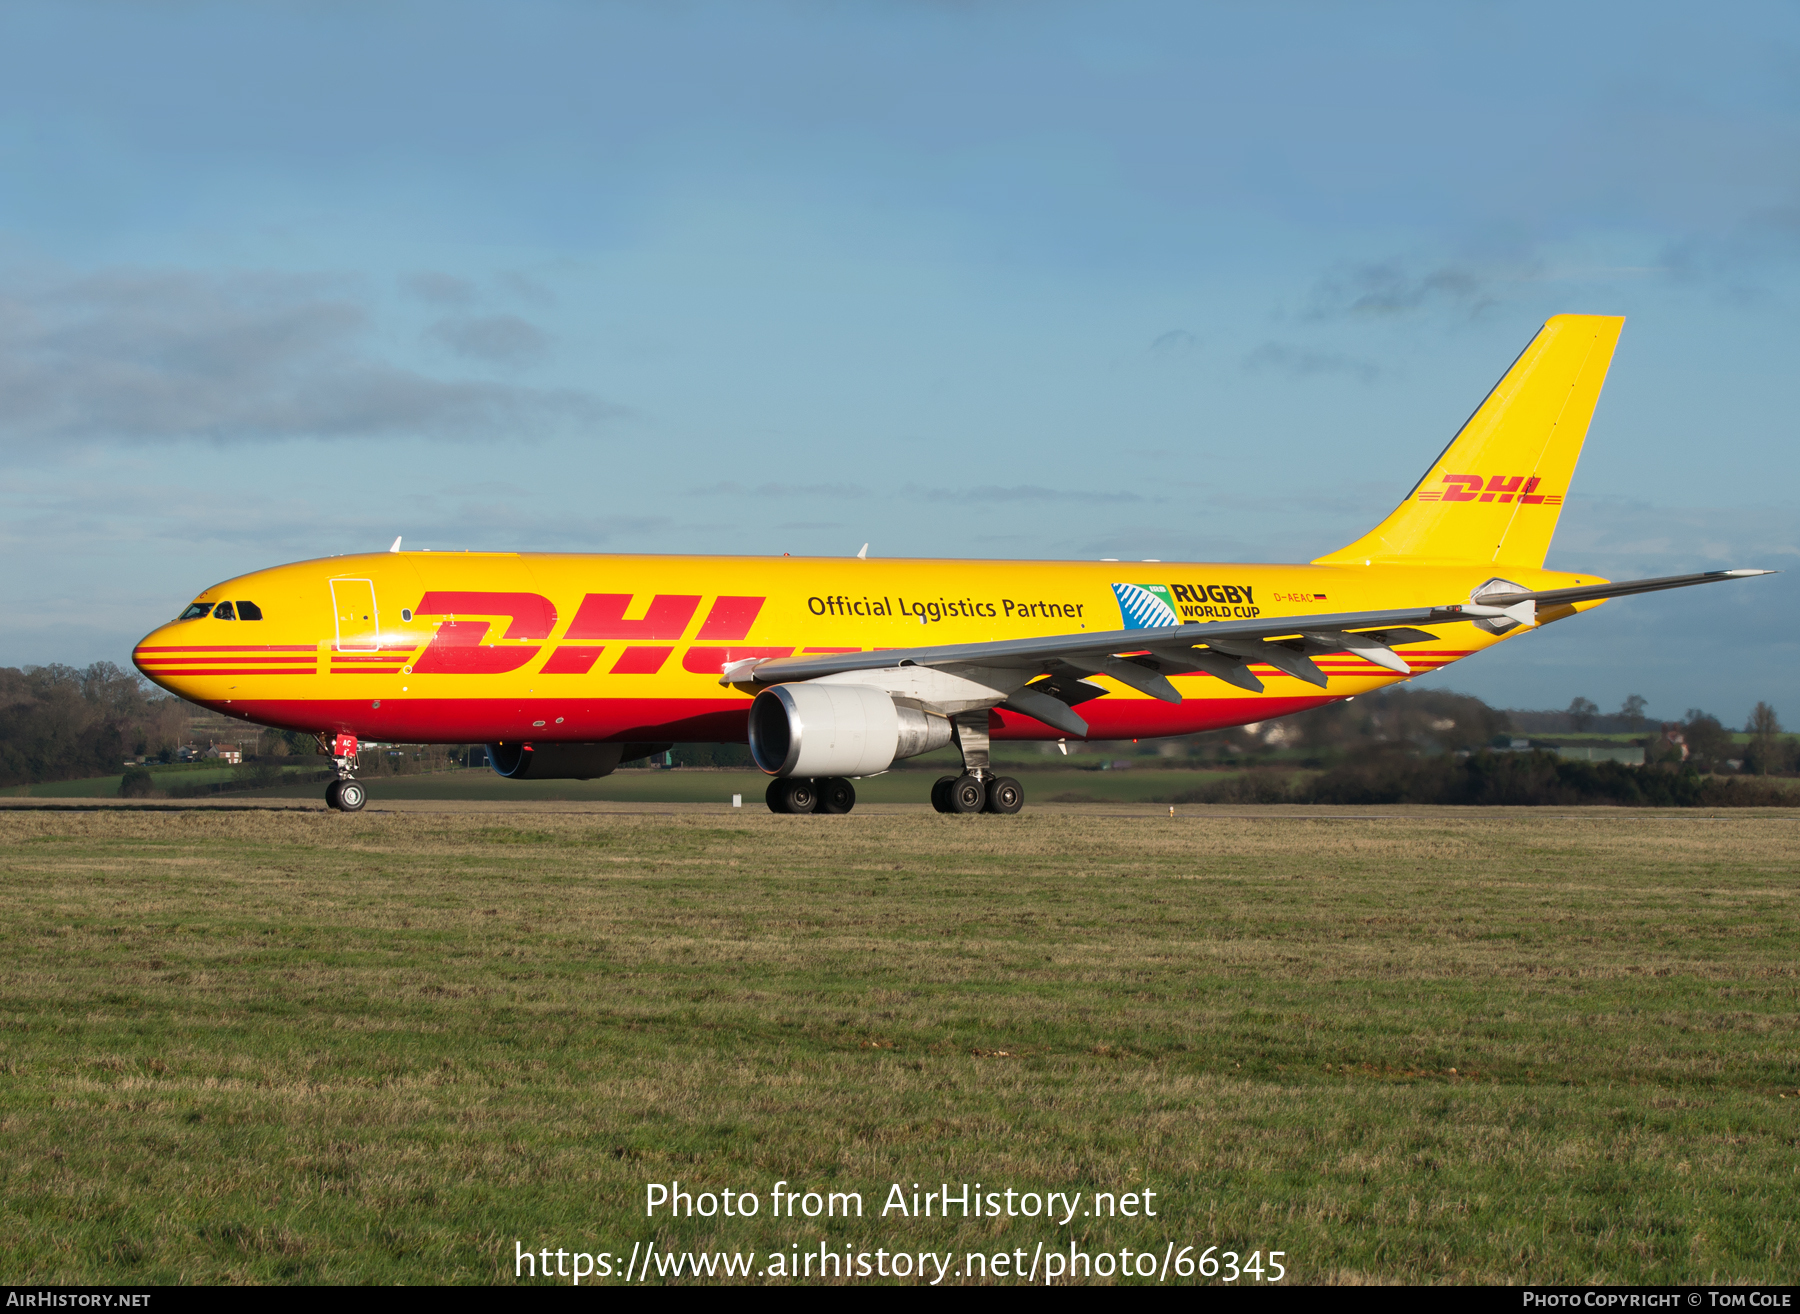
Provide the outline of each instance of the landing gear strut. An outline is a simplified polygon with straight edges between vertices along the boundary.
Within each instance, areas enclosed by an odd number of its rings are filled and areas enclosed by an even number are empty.
[[[339,733],[329,738],[323,731],[315,736],[321,751],[331,758],[337,778],[328,784],[325,796],[328,807],[337,810],[351,812],[361,810],[366,802],[366,789],[352,777],[358,756],[358,740],[355,735]]]
[[[939,813],[964,813],[987,812],[1006,814],[1018,813],[1024,803],[1023,789],[1015,779],[994,775],[989,762],[990,739],[987,727],[987,713],[984,709],[958,715],[953,720],[955,740],[963,756],[964,775],[941,777],[931,789],[931,803]]]

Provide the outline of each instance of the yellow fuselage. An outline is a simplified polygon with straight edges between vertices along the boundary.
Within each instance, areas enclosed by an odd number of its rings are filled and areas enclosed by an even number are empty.
[[[1494,566],[1310,565],[918,560],[405,552],[333,557],[253,572],[206,590],[197,603],[250,602],[262,618],[174,620],[143,639],[133,661],[154,682],[198,704],[279,728],[400,742],[601,741],[744,742],[750,695],[719,683],[722,665],[746,658],[966,643],[1128,628],[1113,585],[1160,586],[1182,622],[1329,614],[1455,603],[1495,574]],[[1259,721],[1384,686],[1400,677],[1349,653],[1318,659],[1330,683],[1322,690],[1268,666],[1253,666],[1266,691],[1253,695],[1204,673],[1174,677],[1184,702],[1170,705],[1098,676],[1108,695],[1081,704],[1094,739],[1182,734]],[[1500,640],[1471,622],[1433,626],[1434,640],[1398,649],[1416,672],[1432,671]],[[991,731],[1000,738],[1059,738],[1063,733],[1010,710],[993,711]],[[1505,577],[1531,588],[1558,587],[1595,578],[1508,566]]]

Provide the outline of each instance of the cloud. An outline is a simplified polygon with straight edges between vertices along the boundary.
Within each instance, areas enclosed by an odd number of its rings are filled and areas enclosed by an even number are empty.
[[[870,496],[869,490],[851,484],[817,484],[801,485],[765,483],[752,488],[733,481],[724,482],[687,489],[688,496],[752,496],[768,498],[801,497],[863,498]]]
[[[1115,492],[1058,490],[1032,485],[997,486],[985,485],[972,488],[930,488],[909,484],[902,493],[915,500],[969,504],[1008,503],[1070,503],[1103,504],[1139,503],[1149,500],[1134,492]]]
[[[225,547],[246,571],[278,561],[341,552],[381,551],[402,533],[407,549],[529,551],[614,549],[668,529],[672,521],[663,516],[566,512],[502,485],[467,496],[412,495],[373,507],[343,504],[329,495],[283,490],[265,494],[185,483],[92,480],[79,482],[11,470],[0,494],[0,551],[52,553],[60,560],[94,557],[104,560],[129,552],[151,560],[181,557],[184,551]]]
[[[1668,243],[1662,250],[1658,270],[1678,285],[1710,286],[1732,305],[1766,304],[1773,300],[1770,272],[1779,264],[1790,264],[1800,252],[1800,206],[1764,211],[1722,233],[1692,233]]]
[[[427,331],[427,335],[447,346],[459,356],[502,364],[521,364],[541,357],[547,349],[548,340],[545,334],[527,321],[515,315],[501,314],[485,316],[453,316],[439,321]]]
[[[482,497],[502,496],[529,497],[531,493],[520,485],[499,481],[447,484],[438,492],[445,496]]]
[[[587,393],[437,378],[380,358],[370,350],[371,315],[344,278],[276,274],[112,271],[50,286],[0,286],[0,443],[16,446],[47,440],[263,440],[411,435],[464,439],[525,436],[597,423],[624,412]]]
[[[1300,377],[1307,377],[1335,373],[1345,373],[1353,375],[1365,383],[1373,382],[1380,370],[1374,363],[1341,353],[1300,347],[1270,341],[1245,356],[1244,367],[1249,372],[1277,371]]]
[[[474,285],[468,280],[439,271],[426,271],[405,276],[400,281],[403,289],[420,299],[436,305],[466,305],[473,301],[475,293]]]
[[[1529,277],[1536,266],[1497,270],[1466,263],[1443,263],[1423,271],[1402,259],[1358,265],[1322,278],[1312,290],[1308,318],[1321,319],[1352,317],[1393,317],[1429,310],[1442,310],[1472,318],[1499,302],[1499,285]]]
[[[506,272],[497,276],[495,280],[503,292],[534,304],[546,306],[555,304],[557,299],[552,291],[528,275],[516,272]]]
[[[1181,329],[1174,329],[1160,335],[1151,343],[1149,350],[1152,355],[1169,356],[1187,354],[1197,349],[1198,341],[1192,333]]]
[[[897,495],[908,500],[961,504],[1026,503],[1073,503],[1096,504],[1142,503],[1151,500],[1133,492],[1102,492],[1052,489],[1033,485],[998,486],[986,485],[969,488],[936,488],[907,484]],[[800,485],[765,483],[752,488],[736,482],[726,481],[687,489],[689,496],[823,497],[843,499],[866,498],[874,495],[867,488],[848,484],[822,484]]]

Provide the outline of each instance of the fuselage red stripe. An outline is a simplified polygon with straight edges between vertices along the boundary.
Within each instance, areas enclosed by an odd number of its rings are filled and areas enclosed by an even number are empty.
[[[255,652],[317,652],[317,644],[299,644],[287,645],[263,644],[259,645],[187,645],[165,646],[140,646],[133,651],[138,653],[217,652],[250,653]]]
[[[315,665],[315,660],[310,657],[283,657],[261,658],[250,655],[222,655],[209,657],[168,657],[146,658],[141,664],[149,667],[178,669],[185,666],[202,665],[223,661],[240,662],[254,662],[269,669],[301,669]]]
[[[311,676],[317,672],[309,668],[301,668],[288,670],[261,668],[208,667],[204,668],[183,668],[177,671],[161,672],[173,675],[302,675]],[[161,668],[145,667],[146,673],[157,674]]]

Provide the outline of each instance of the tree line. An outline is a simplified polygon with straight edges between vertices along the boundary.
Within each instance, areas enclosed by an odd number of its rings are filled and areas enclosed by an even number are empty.
[[[1303,775],[1267,768],[1253,770],[1169,797],[1173,803],[1288,803],[1365,805],[1392,804],[1536,806],[1606,805],[1625,806],[1786,807],[1800,805],[1800,791],[1761,776],[1724,777],[1702,773],[1692,765],[1650,764],[1643,766],[1564,759],[1548,751],[1498,752],[1487,750],[1422,757],[1384,748],[1338,764],[1320,773]]]
[[[181,699],[155,691],[138,676],[108,661],[79,669],[64,665],[0,669],[0,786],[78,779],[117,773],[124,757],[160,753],[182,743],[192,708]]]
[[[1688,709],[1678,721],[1658,721],[1644,715],[1645,700],[1633,694],[1618,714],[1602,717],[1590,700],[1577,698],[1567,712],[1554,713],[1497,709],[1472,696],[1401,683],[1369,694],[1320,706],[1279,720],[1191,737],[1188,757],[1215,765],[1253,765],[1278,759],[1313,768],[1328,768],[1387,752],[1415,758],[1511,747],[1529,736],[1629,735],[1626,743],[1644,748],[1646,765],[1675,764],[1706,774],[1791,774],[1800,769],[1800,741],[1784,732],[1774,707],[1760,701],[1747,721],[1742,741],[1714,715],[1702,709]]]

